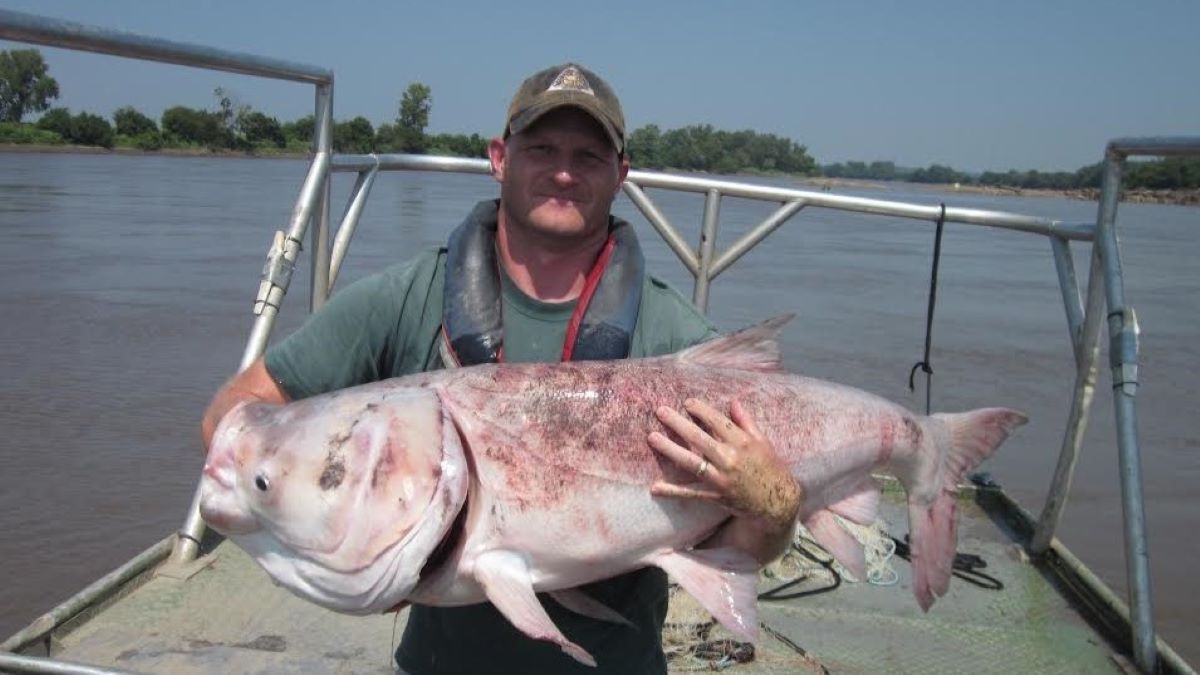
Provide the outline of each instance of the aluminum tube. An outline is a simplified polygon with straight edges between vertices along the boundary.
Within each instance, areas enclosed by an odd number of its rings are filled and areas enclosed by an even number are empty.
[[[0,671],[18,673],[42,673],[76,675],[127,675],[133,671],[117,670],[72,662],[52,659],[0,653]]]
[[[119,567],[94,582],[32,622],[25,628],[5,640],[0,646],[0,651],[16,651],[41,639],[57,627],[77,614],[84,609],[109,595],[123,584],[159,562],[169,554],[174,536],[170,535],[159,541]]]
[[[1111,151],[1106,158],[1104,170],[1098,220],[1096,246],[1102,251],[1103,273],[1109,310],[1110,356],[1113,363],[1113,386],[1124,518],[1125,546],[1135,662],[1145,672],[1153,672],[1157,665],[1157,653],[1153,620],[1148,547],[1147,543],[1135,401],[1136,391],[1136,370],[1132,371],[1133,383],[1129,382],[1126,364],[1136,368],[1136,338],[1129,344],[1122,345],[1125,330],[1135,331],[1134,326],[1127,326],[1121,262],[1115,227],[1115,221],[1120,189],[1122,157]]]
[[[710,270],[710,279],[714,279],[775,230],[807,205],[803,200],[797,200],[783,205],[749,232],[744,235],[716,259]]]
[[[1147,137],[1143,138],[1120,138],[1111,140],[1108,145],[1108,151],[1124,157],[1133,156],[1190,156],[1200,155],[1200,137]]]
[[[793,189],[751,185],[743,183],[648,172],[630,172],[629,179],[644,187],[708,193],[709,189],[716,189],[726,196],[781,202],[804,200],[811,206],[932,221],[936,221],[941,213],[941,207],[872,199]],[[1037,233],[1045,235],[1058,234],[1072,240],[1091,240],[1093,225],[1084,223],[1070,224],[1052,220],[998,211],[949,207],[945,211],[945,221],[983,225]]]
[[[1103,278],[1100,247],[1093,245],[1086,309],[1079,341],[1082,359],[1077,361],[1076,377],[1071,405],[1055,472],[1046,500],[1030,543],[1030,551],[1038,556],[1045,552],[1054,536],[1067,500],[1075,466],[1081,449],[1095,390],[1101,320],[1104,310]]]
[[[941,213],[941,206],[928,206],[815,192],[645,171],[630,171],[625,186],[628,195],[630,183],[640,188],[657,188],[704,193],[716,188],[724,196],[788,203],[800,200],[811,206],[924,220],[935,222]],[[1094,223],[1070,223],[1004,212],[950,207],[945,212],[945,222],[984,225],[1048,235],[1058,235],[1070,240],[1091,241],[1093,237]],[[394,154],[378,155],[380,169],[388,171],[401,170],[441,171],[490,174],[490,166],[486,160]],[[364,171],[375,165],[375,160],[369,155],[337,156],[333,166],[333,171]]]
[[[415,171],[436,171],[487,175],[491,173],[490,161],[484,159],[402,154],[352,155],[339,154],[333,159],[332,170],[338,172],[362,172],[376,168],[386,171],[408,170]]]
[[[315,312],[322,306],[328,297],[330,264],[330,208],[331,176],[328,170],[322,178],[313,214],[312,226],[310,230],[311,246],[310,311]],[[318,156],[332,156],[333,116],[333,84],[320,84],[316,89],[314,127],[316,152]]]
[[[342,220],[338,227],[331,255],[329,278],[329,292],[332,293],[342,264],[374,181],[378,172],[377,168],[359,173],[352,191]]]
[[[1067,240],[1061,237],[1050,237],[1050,241],[1068,325],[1070,338],[1077,368],[1083,360],[1082,335],[1083,310],[1072,253]]]
[[[314,66],[181,42],[172,41],[51,18],[0,9],[0,38],[22,42],[202,68],[270,78],[318,84],[333,82],[333,71]]]
[[[623,184],[624,192],[663,239],[668,246],[674,251],[680,260],[695,278],[699,272],[699,262],[695,252],[691,250],[680,234],[671,224],[652,201],[636,183],[628,180]]]
[[[709,289],[711,282],[711,269],[719,219],[721,196],[720,190],[713,189],[707,192],[704,208],[699,249],[700,254],[698,271],[695,276],[695,283],[693,297],[693,303],[703,314],[707,314]]]

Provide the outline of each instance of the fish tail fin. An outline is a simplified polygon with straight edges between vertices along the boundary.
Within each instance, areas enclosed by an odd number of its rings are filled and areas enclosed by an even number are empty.
[[[913,571],[913,592],[922,609],[927,611],[937,597],[947,592],[956,550],[956,488],[966,474],[990,456],[999,445],[1018,427],[1026,423],[1028,417],[1017,411],[1004,408],[986,408],[963,413],[932,415],[932,419],[944,425],[945,433],[934,435],[947,440],[948,446],[936,454],[943,461],[934,478],[935,484],[931,499],[909,494],[910,541]]]

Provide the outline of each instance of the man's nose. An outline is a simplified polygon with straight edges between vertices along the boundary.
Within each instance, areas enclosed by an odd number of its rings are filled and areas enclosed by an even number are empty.
[[[572,186],[578,182],[575,172],[569,162],[564,162],[555,168],[553,177],[556,184],[562,187],[567,187]]]

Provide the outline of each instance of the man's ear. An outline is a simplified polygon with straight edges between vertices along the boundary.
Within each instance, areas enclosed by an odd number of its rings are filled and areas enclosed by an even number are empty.
[[[493,177],[499,182],[503,182],[504,178],[507,147],[505,140],[498,136],[490,140],[487,148]]]
[[[619,179],[617,187],[616,194],[620,193],[622,189],[622,185],[625,181],[630,170],[630,163],[626,155],[622,154],[619,160],[618,170],[619,172]]]

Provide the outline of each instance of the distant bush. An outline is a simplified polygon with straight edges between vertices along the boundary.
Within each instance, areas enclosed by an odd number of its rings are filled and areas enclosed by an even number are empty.
[[[158,133],[158,126],[152,119],[130,106],[124,106],[114,111],[113,118],[117,135],[136,137],[149,133]]]
[[[58,134],[52,131],[37,128],[35,125],[9,122],[0,122],[0,143],[54,145],[60,145],[64,143],[64,139]]]
[[[233,140],[224,125],[220,114],[179,106],[175,106],[164,111],[162,118],[162,130],[164,135],[171,144],[192,144],[213,148],[227,148],[232,146]]]
[[[72,116],[67,108],[57,107],[46,111],[36,123],[37,128],[56,133],[64,140],[69,140],[71,133],[71,128]]]
[[[115,136],[112,125],[104,118],[90,113],[82,112],[72,118],[71,123],[69,141],[81,145],[98,146],[109,148],[113,147]]]

